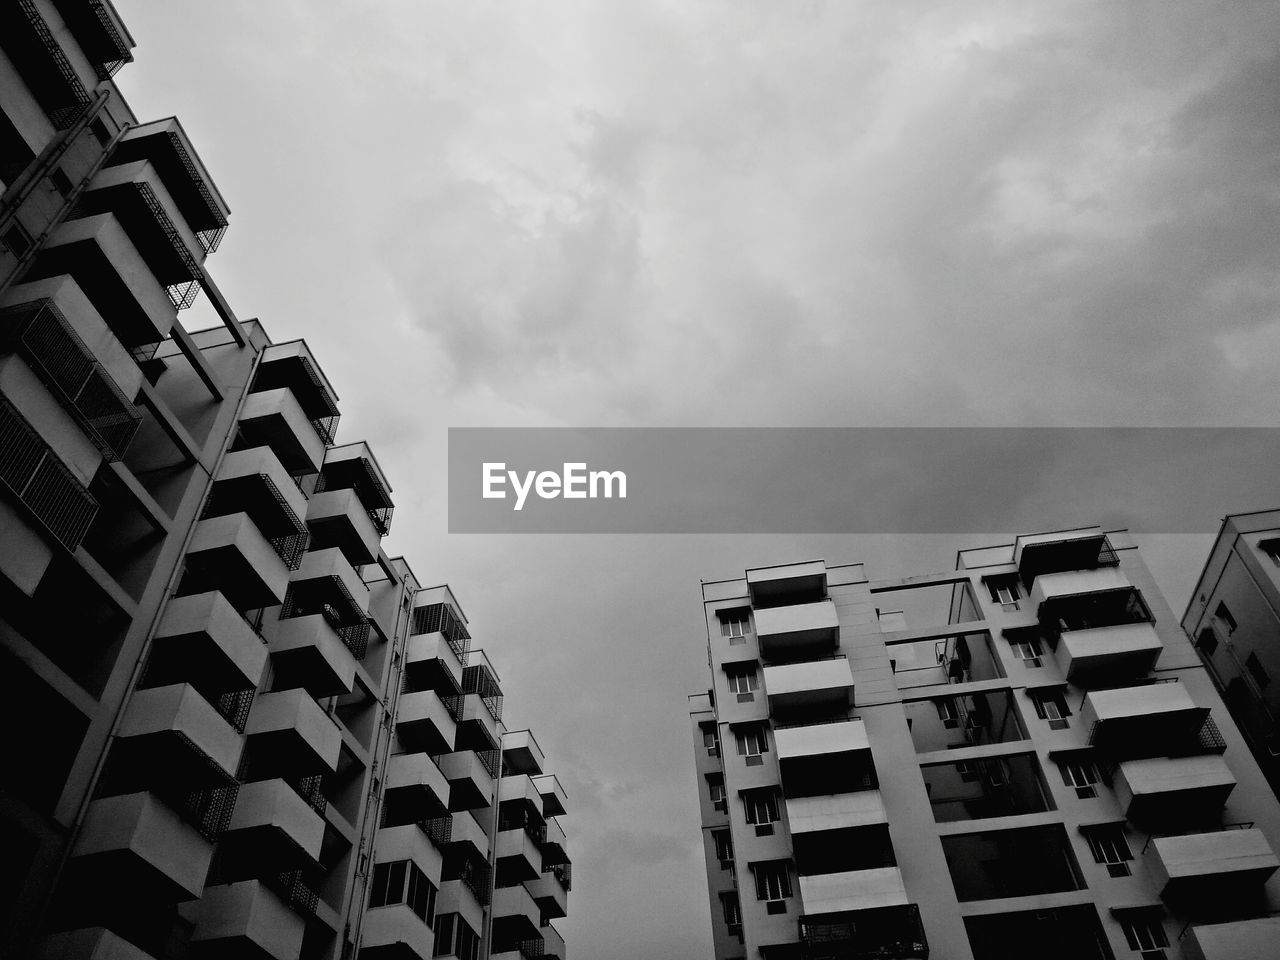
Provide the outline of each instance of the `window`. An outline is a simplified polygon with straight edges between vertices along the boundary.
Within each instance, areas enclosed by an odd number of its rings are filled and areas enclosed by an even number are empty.
[[[92,134],[101,146],[105,147],[109,145],[112,138],[112,135],[108,128],[101,118],[96,118],[90,125],[90,130]]]
[[[31,247],[33,242],[28,232],[22,224],[15,220],[0,237],[0,242],[16,257],[21,258]]]
[[[1210,628],[1205,628],[1200,634],[1196,645],[1203,653],[1207,657],[1212,656],[1216,650],[1218,645],[1218,640],[1214,631]]]
[[[711,835],[716,855],[722,869],[728,868],[733,860],[733,851],[731,835],[729,830],[712,830]]]
[[[724,921],[731,935],[741,936],[742,930],[742,921],[739,900],[736,892],[720,893],[720,899]]]
[[[1071,711],[1067,705],[1062,691],[1056,690],[1035,690],[1030,693],[1038,717],[1047,720],[1051,729],[1064,729],[1069,726],[1069,722],[1066,718],[1071,715]]]
[[[1227,626],[1229,634],[1235,631],[1238,626],[1237,622],[1224,602],[1219,602],[1215,611],[1215,616],[1223,622]]]
[[[443,914],[436,925],[433,949],[433,957],[450,956],[463,960],[479,960],[479,937],[458,913]]]
[[[791,897],[792,893],[788,863],[784,861],[770,861],[754,864],[757,900],[769,902],[768,912],[773,913],[785,912],[785,899]]]
[[[749,609],[745,607],[741,607],[718,611],[717,615],[720,621],[721,635],[732,640],[741,640],[749,630]]]
[[[1095,862],[1106,865],[1110,876],[1115,877],[1122,877],[1130,875],[1129,863],[1133,858],[1124,836],[1123,828],[1118,824],[1110,824],[1089,829],[1085,834]]]
[[[1096,767],[1092,761],[1086,757],[1079,757],[1070,756],[1059,758],[1058,764],[1065,785],[1074,788],[1078,798],[1083,799],[1097,797],[1096,785],[1099,779]]]
[[[404,860],[387,863],[375,864],[370,900],[370,908],[405,903],[429,927],[433,926],[436,890],[425,874],[413,861]]]
[[[718,757],[720,754],[720,743],[716,727],[708,725],[702,727],[704,747],[707,749],[707,755],[713,757]]]
[[[957,761],[954,766],[962,782],[975,782],[979,779],[980,771],[980,764],[976,761]]]
[[[754,691],[758,689],[759,684],[758,673],[754,664],[734,664],[726,667],[730,692],[737,694],[740,702],[754,700]]]
[[[1164,956],[1162,950],[1169,945],[1161,920],[1161,916],[1158,910],[1125,911],[1119,918],[1129,949],[1142,952],[1143,957],[1155,960]]]
[[[953,698],[946,698],[934,701],[936,707],[944,728],[953,729],[959,727],[959,708]]]
[[[1026,632],[1020,632],[1010,637],[1010,646],[1015,656],[1022,661],[1024,666],[1028,668],[1042,668],[1042,658],[1043,652],[1038,638]]]
[[[1245,664],[1250,674],[1259,687],[1263,688],[1268,685],[1270,678],[1268,673],[1255,653],[1251,652],[1246,659]]]
[[[779,806],[775,789],[771,788],[762,788],[742,792],[746,822],[756,826],[756,835],[771,835],[774,831],[773,824],[780,820]]]
[[[1017,575],[1012,573],[984,578],[983,582],[987,588],[991,601],[1000,605],[1005,610],[1017,610],[1020,596]]]
[[[762,755],[768,752],[768,745],[767,736],[763,727],[758,725],[739,727],[735,733],[738,755],[746,757],[748,765],[756,765],[762,762]]]
[[[709,795],[713,808],[721,812],[727,812],[727,797],[723,779],[719,774],[712,777],[708,777],[708,783]]]

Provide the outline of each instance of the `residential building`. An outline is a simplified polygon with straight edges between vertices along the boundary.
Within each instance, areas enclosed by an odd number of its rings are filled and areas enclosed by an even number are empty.
[[[861,564],[830,566],[821,560],[750,569],[743,577],[702,584],[711,684],[690,706],[716,958],[999,960],[1032,956],[1045,960],[1243,960],[1268,955],[1280,934],[1280,806],[1126,532],[1092,527],[1016,537],[1015,542],[960,551],[953,571],[874,580]]]
[[[1226,516],[1184,613],[1182,627],[1195,647],[1217,689],[1276,793],[1280,796],[1280,682],[1272,682],[1280,678],[1280,510],[1269,510]]]
[[[110,78],[131,56],[132,40],[108,0],[17,0],[0,8],[0,669],[8,684],[0,715],[9,733],[0,789],[0,955],[139,958],[441,956],[472,959],[564,949],[550,921],[563,915],[568,882],[563,795],[529,732],[505,733],[496,671],[483,653],[457,641],[466,621],[447,587],[422,588],[406,561],[383,550],[393,513],[392,486],[365,442],[336,443],[338,396],[303,340],[274,344],[258,320],[240,321],[205,267],[228,223],[228,207],[178,120],[138,121]],[[501,754],[510,736],[510,781],[535,785],[521,796],[530,840],[513,861]],[[178,317],[203,292],[222,324],[189,332]],[[398,896],[416,916],[387,935]],[[450,645],[435,643],[449,608]]]

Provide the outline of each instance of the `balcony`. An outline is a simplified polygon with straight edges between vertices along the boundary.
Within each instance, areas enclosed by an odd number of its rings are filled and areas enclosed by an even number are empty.
[[[306,498],[268,446],[230,452],[224,459],[206,502],[202,517],[206,519],[243,513],[248,515],[288,569],[296,570],[307,547],[307,529],[299,518],[306,512]]]
[[[287,778],[315,776],[336,771],[342,747],[342,739],[337,725],[304,689],[295,688],[276,692],[259,694],[254,703],[246,729],[255,758],[276,775]]]
[[[784,762],[790,759],[822,755],[843,754],[869,750],[869,742],[864,723],[859,719],[851,719],[790,726],[779,726],[774,732],[778,757]]]
[[[8,57],[57,130],[63,130],[73,125],[90,102],[90,95],[34,2],[4,4],[0,14],[0,41]]]
[[[521,882],[535,880],[542,872],[542,855],[540,847],[540,838],[532,836],[529,829],[517,827],[512,829],[499,829],[495,845],[497,862],[496,866],[500,881],[512,881]]]
[[[1090,629],[1062,632],[1053,654],[1066,679],[1078,684],[1088,684],[1098,680],[1142,677],[1153,669],[1163,647],[1151,623],[1129,623]]]
[[[502,733],[501,744],[503,754],[504,768],[506,772],[530,775],[540,775],[544,770],[545,757],[540,747],[530,731],[526,729]]]
[[[339,549],[353,566],[370,564],[377,556],[380,537],[370,517],[354,491],[338,489],[314,493],[309,502],[306,517],[313,548],[320,549],[331,547]]]
[[[324,456],[324,443],[291,391],[283,388],[250,393],[245,399],[240,416],[239,429],[241,437],[237,448],[269,446],[291,476],[317,473]]]
[[[71,869],[78,881],[92,883],[91,877],[113,889],[130,888],[140,899],[169,903],[193,900],[201,896],[213,852],[213,843],[203,837],[166,805],[149,793],[134,793],[96,799],[91,803],[74,849]]]
[[[457,654],[441,632],[423,634],[410,636],[406,645],[405,670],[412,685],[418,689],[448,689],[460,695],[462,688],[462,665]]]
[[[1081,712],[1085,728],[1090,730],[1090,744],[1118,759],[1161,756],[1178,752],[1197,740],[1209,713],[1208,708],[1197,707],[1181,684],[1174,682],[1089,692],[1085,697]]]
[[[486,887],[481,887],[486,891],[481,898],[471,887],[479,885],[456,877],[448,880],[442,879],[438,893],[436,910],[437,916],[449,913],[457,913],[473,931],[483,930],[484,926],[484,907],[481,903],[481,899],[486,901],[490,898]]]
[[[839,957],[843,960],[927,960],[929,948],[917,904],[908,905],[857,911],[842,915],[802,916],[800,920],[800,941],[806,950],[806,955],[817,958]]]
[[[764,667],[764,682],[771,710],[793,711],[798,710],[847,711],[853,704],[853,680],[851,668],[845,657],[839,656],[831,659],[810,661]]]
[[[566,956],[565,941],[558,931],[551,925],[547,923],[540,931],[544,941],[544,956],[555,958],[559,960],[565,960]]]
[[[834,603],[829,600],[754,610],[757,637],[762,655],[767,659],[784,660],[830,653],[839,645],[838,618]]]
[[[74,957],[80,960],[154,960],[152,955],[104,927],[86,927],[81,929],[59,932],[42,937],[33,955],[34,960],[63,960],[68,957]]]
[[[896,867],[881,868],[805,876],[799,876],[800,895],[805,917],[884,907],[906,905],[908,900],[900,869]]]
[[[179,591],[183,595],[219,590],[239,610],[278,605],[283,601],[288,583],[289,571],[272,546],[246,513],[238,513],[199,521],[187,552],[186,567]]]
[[[384,862],[403,860],[413,860],[434,885],[438,886],[442,865],[442,854],[440,849],[419,824],[407,824],[382,828],[378,831],[375,844],[378,860]]]
[[[540,912],[537,904],[523,884],[513,886],[498,888],[493,891],[492,913],[493,917],[493,940],[495,944],[512,943],[539,938]]]
[[[567,866],[570,862],[567,852],[568,841],[564,830],[556,820],[552,819],[546,821],[546,837],[542,846],[542,866],[544,870],[556,866]]]
[[[459,811],[451,814],[452,820],[449,844],[449,855],[462,861],[485,862],[489,859],[490,842],[484,829],[477,820],[476,814],[470,811]],[[479,816],[487,816],[487,812],[481,812]]]
[[[239,613],[222,594],[215,591],[173,598],[166,605],[153,643],[148,665],[147,680],[162,682],[169,677],[174,682],[199,678],[209,689],[226,690],[257,688],[266,665],[267,648]]]
[[[1097,527],[1071,531],[1018,537],[1015,543],[1014,560],[1024,584],[1029,589],[1038,577],[1059,572],[1089,570],[1118,565],[1118,559],[1104,534]]]
[[[308,551],[292,577],[280,615],[282,619],[320,614],[335,631],[355,660],[362,660],[366,652],[370,629],[368,621],[369,589],[339,549],[334,548]]]
[[[759,608],[801,603],[822,599],[826,596],[827,578],[825,561],[813,561],[746,570],[746,577],[749,593],[753,607]]]
[[[396,728],[402,744],[409,750],[437,756],[452,751],[454,746],[456,730],[455,722],[438,695],[432,689],[420,692],[402,693],[398,701],[396,713]]]
[[[52,299],[48,297],[2,310],[4,328],[0,336],[0,349],[17,351],[58,402],[72,417],[108,461],[118,461],[123,457],[142,421],[142,413],[127,398],[114,379]],[[66,281],[62,286],[68,299],[72,290],[84,306],[81,323],[95,329],[102,347],[122,352],[123,348],[83,299],[72,282]],[[131,385],[136,393],[138,382],[135,376]]]
[[[524,801],[532,809],[541,814],[543,803],[541,795],[531,776],[521,774],[508,774],[499,780],[499,792],[498,797],[501,804],[516,801]]]
[[[1091,595],[1123,590],[1132,590],[1133,586],[1124,573],[1115,566],[1085,569],[1039,575],[1030,591],[1031,607],[1042,614],[1045,603],[1068,612],[1076,605],[1085,602]]]
[[[567,805],[567,796],[555,775],[549,774],[532,778],[535,785],[543,799],[543,816],[548,817],[562,816],[566,814]]]
[[[1191,926],[1183,940],[1183,960],[1256,960],[1269,954],[1280,941],[1280,915],[1261,918],[1217,924]]]
[[[332,448],[327,451],[317,486],[317,491],[350,490],[355,493],[380,537],[388,533],[394,506],[390,497],[391,488],[367,444],[361,442]]]
[[[54,231],[24,279],[28,281],[69,274],[126,349],[132,350],[157,344],[168,337],[176,317],[173,305],[163,285],[158,281],[119,221],[113,216],[102,214],[66,221]]]
[[[320,858],[325,831],[325,820],[283,779],[269,779],[241,785],[230,824],[220,843],[220,855],[229,861],[252,864],[252,870],[272,873],[314,867]]]
[[[447,814],[450,786],[444,774],[431,757],[421,753],[393,755],[388,759],[385,786],[387,794],[386,805],[388,813],[387,822],[401,824],[438,818]]]
[[[202,251],[207,254],[215,251],[227,226],[229,210],[176,117],[130,127],[116,145],[108,160],[108,167],[146,162],[156,170],[185,225],[194,235]]]
[[[477,809],[488,806],[492,803],[493,775],[475,751],[461,750],[445,754],[438,758],[439,767],[449,783],[449,809],[454,812]]]
[[[262,629],[267,640],[275,673],[275,684],[283,689],[302,687],[315,697],[325,697],[352,693],[354,685],[355,660],[337,632],[321,614],[269,620]]]
[[[256,879],[233,883],[208,886],[192,913],[194,927],[191,937],[191,950],[194,956],[201,958],[233,960],[295,960],[300,954],[307,923],[303,917],[289,908],[280,896]]]
[[[1221,756],[1209,754],[1174,758],[1164,757],[1123,761],[1118,765],[1112,782],[1118,804],[1126,817],[1136,823],[1151,825],[1181,822],[1202,822],[1220,812],[1237,781]]]
[[[787,819],[792,835],[807,833],[860,827],[888,823],[888,818],[881,794],[878,788],[856,792],[832,795],[819,795],[786,799]]]
[[[431,960],[433,955],[434,933],[412,910],[407,904],[400,903],[366,910],[361,928],[359,957],[363,960]]]
[[[189,683],[136,690],[130,699],[118,731],[115,751],[117,762],[162,775],[164,782],[191,790],[220,787],[234,780],[242,748],[241,737],[201,694]]]
[[[539,875],[536,879],[526,883],[526,886],[543,916],[552,919],[561,918],[567,915],[568,890],[562,877],[562,872],[558,872],[553,869]]]
[[[73,210],[72,216],[114,215],[120,222],[158,280],[168,288],[199,280],[206,251],[183,217],[158,170],[147,160],[136,160],[103,167],[93,179]]]
[[[339,416],[336,394],[312,357],[304,341],[294,341],[289,343],[273,344],[265,349],[250,389],[251,393],[273,392],[283,388],[292,395],[324,447],[332,446]],[[323,452],[315,462],[317,472],[323,460]]]
[[[1213,903],[1225,903],[1261,886],[1280,866],[1280,862],[1261,831],[1248,824],[1241,828],[1176,836],[1152,837],[1145,852],[1153,881],[1162,898],[1171,903],[1201,906]]]

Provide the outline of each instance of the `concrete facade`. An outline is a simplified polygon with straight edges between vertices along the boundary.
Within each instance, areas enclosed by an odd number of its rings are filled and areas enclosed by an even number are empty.
[[[1280,509],[1226,516],[1182,618],[1183,627],[1276,794],[1280,797]]]
[[[228,223],[229,209],[176,118],[141,123],[120,96],[111,73],[132,57],[129,35],[108,0],[19,0],[0,11],[0,663],[10,688],[0,709],[10,732],[0,791],[0,956],[274,958],[564,956],[563,940],[550,921],[565,914],[570,869],[564,830],[565,798],[529,732],[514,733],[508,757],[498,674],[481,650],[471,650],[465,617],[448,587],[423,588],[405,561],[382,550],[393,512],[392,487],[367,444],[337,444],[338,396],[304,341],[274,344],[259,321],[240,321],[205,268]],[[189,333],[178,318],[199,294],[208,298],[223,325]],[[507,779],[533,787],[506,800]]]
[[[820,560],[748,571],[743,578],[703,583],[711,687],[689,702],[716,960],[863,958],[982,960],[1031,956],[1077,960],[1237,958],[1274,935],[1274,914],[1280,906],[1280,807],[1206,672],[1155,586],[1127,532],[1084,528],[1019,537],[1014,543],[962,551],[954,571],[874,581],[860,564],[830,566]]]

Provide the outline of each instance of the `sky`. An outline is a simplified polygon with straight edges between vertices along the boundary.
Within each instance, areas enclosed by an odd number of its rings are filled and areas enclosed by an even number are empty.
[[[711,956],[685,694],[706,687],[698,579],[732,578],[746,567],[809,557],[868,562],[875,578],[953,566],[955,550],[991,537],[449,536],[446,521],[446,431],[449,426],[1274,426],[1280,349],[1280,5],[1267,2],[895,2],[599,0],[361,0],[114,0],[139,47],[116,79],[142,120],[177,114],[232,210],[230,230],[208,267],[242,319],[259,316],[276,342],[304,336],[341,399],[340,441],[367,439],[392,482],[397,510],[387,550],[404,555],[424,583],[450,582],[502,676],[509,727],[531,726],[569,794],[574,883],[570,917],[558,922],[573,956],[625,960]],[[1172,606],[1180,612],[1211,538],[1144,537],[1142,543]],[[189,329],[215,322],[203,303],[182,317]],[[1275,504],[1222,504],[1223,514]]]

